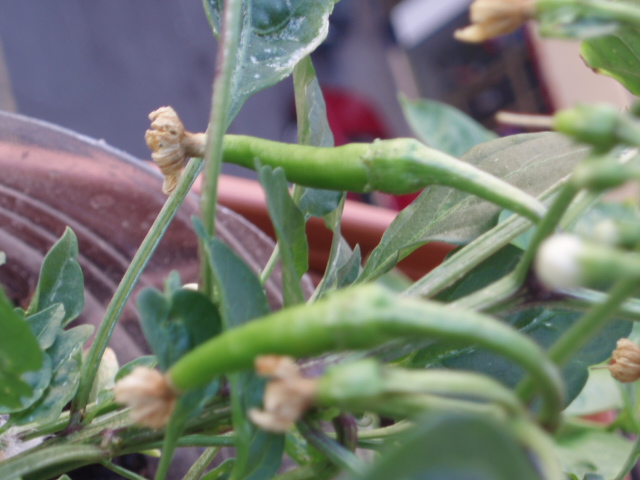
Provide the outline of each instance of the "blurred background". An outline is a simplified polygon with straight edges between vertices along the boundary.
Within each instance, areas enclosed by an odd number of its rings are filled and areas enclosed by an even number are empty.
[[[209,112],[216,43],[199,0],[60,0],[52,3],[39,0],[2,0],[0,8],[0,108],[49,121],[99,139],[142,159],[150,158],[142,136],[148,125],[147,114],[162,105],[174,105],[189,130],[205,130]],[[452,39],[452,31],[468,23],[467,10],[471,0],[342,0],[336,4],[327,41],[313,56],[326,97],[336,142],[411,135],[396,98],[399,90],[412,99],[423,97],[447,102],[469,113],[490,128],[496,128],[494,114],[499,110],[547,114],[582,99],[605,100],[624,106],[630,97],[614,82],[594,74],[579,60],[577,43],[569,42],[542,42],[527,28],[482,45],[465,45]],[[292,83],[290,79],[252,97],[234,121],[230,132],[286,141],[296,141]],[[226,173],[248,175],[241,168],[225,166]]]

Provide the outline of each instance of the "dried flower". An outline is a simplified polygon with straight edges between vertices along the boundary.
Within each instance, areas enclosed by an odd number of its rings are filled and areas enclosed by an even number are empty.
[[[266,386],[264,398],[264,410],[253,409],[249,411],[250,419],[257,425],[266,430],[279,433],[284,433],[302,416],[311,405],[317,388],[316,380],[302,377],[297,366],[292,358],[288,357],[271,355],[258,357],[255,362],[257,372],[262,375],[268,376],[273,379]]]
[[[128,376],[117,382],[113,390],[116,402],[125,404],[131,408],[130,416],[133,421],[141,425],[155,429],[159,429],[165,426],[174,408],[178,393],[169,383],[164,375],[157,370],[144,367],[137,367]]]
[[[455,32],[455,38],[462,41],[473,43],[480,43],[494,37],[509,33],[517,29],[528,20],[532,18],[534,13],[533,0],[475,0],[470,7],[470,13],[471,25]]]
[[[165,178],[163,186],[163,192],[169,194],[175,189],[182,170],[188,158],[194,156],[202,156],[204,148],[204,134],[194,134],[186,131],[179,117],[172,107],[162,107],[149,114],[149,118],[152,122],[150,129],[145,132],[145,140],[152,153],[153,160],[157,163]]]
[[[628,339],[624,338],[617,342],[616,348],[612,354],[612,361],[609,366],[609,370],[613,377],[620,382],[627,383],[635,381],[640,378],[640,348]]]

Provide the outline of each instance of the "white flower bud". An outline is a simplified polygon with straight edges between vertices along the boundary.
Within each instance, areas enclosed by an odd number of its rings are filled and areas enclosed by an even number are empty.
[[[470,17],[472,24],[466,28],[455,31],[455,38],[462,41],[474,43],[479,43],[494,37],[509,33],[515,30],[532,17],[534,13],[533,4],[532,0],[475,0],[470,7]]]
[[[551,290],[571,288],[581,285],[583,275],[580,263],[580,258],[584,250],[584,245],[582,241],[579,237],[568,234],[558,234],[550,237],[543,242],[538,251],[535,263],[535,270],[541,282]]]

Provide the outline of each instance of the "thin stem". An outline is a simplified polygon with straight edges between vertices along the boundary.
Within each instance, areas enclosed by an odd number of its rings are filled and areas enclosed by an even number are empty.
[[[242,15],[242,0],[224,0],[223,19],[217,54],[216,75],[213,82],[212,105],[209,124],[206,137],[205,154],[206,164],[204,174],[201,197],[201,217],[207,234],[211,237],[215,235],[215,221],[218,181],[222,164],[223,138],[230,122],[229,115],[231,100],[232,79],[237,59],[237,54],[240,38]],[[213,273],[209,267],[207,257],[203,246],[201,246],[201,289],[208,295],[213,295]]]
[[[9,459],[0,464],[0,478],[5,479],[11,479],[20,478],[25,475],[42,470],[47,470],[51,477],[61,474],[70,469],[66,467],[77,462],[79,466],[100,461],[107,457],[107,453],[98,447],[85,445],[77,445],[72,448],[68,446],[56,446],[48,448],[22,456]]]
[[[103,461],[99,463],[106,468],[119,475],[129,480],[146,480],[146,478],[131,471],[123,467],[116,465],[110,461]]]
[[[567,478],[564,473],[558,460],[552,440],[535,424],[530,421],[525,417],[519,417],[511,422],[511,427],[521,443],[536,454],[539,466],[543,473],[542,477],[547,480],[564,480]]]
[[[619,472],[613,480],[624,480],[636,464],[640,456],[640,435],[637,436],[631,451],[624,464],[621,468]]]
[[[267,263],[262,271],[260,275],[260,282],[263,286],[266,283],[270,276],[273,272],[280,258],[280,244],[281,243],[277,242]]]
[[[201,456],[196,460],[187,473],[183,478],[183,480],[199,480],[202,475],[207,467],[208,467],[218,454],[220,450],[220,447],[212,447],[205,450]]]
[[[95,335],[92,345],[82,366],[79,386],[71,408],[72,416],[72,424],[76,424],[80,421],[88,402],[92,385],[105,349],[108,344],[120,315],[150,258],[161,240],[200,171],[203,160],[195,158],[190,161],[182,175],[176,188],[167,200],[140,246],[116,290]]]

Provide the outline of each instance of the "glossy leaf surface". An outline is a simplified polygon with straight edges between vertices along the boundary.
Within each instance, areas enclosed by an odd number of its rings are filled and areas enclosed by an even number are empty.
[[[21,397],[33,395],[33,389],[20,377],[26,372],[35,372],[43,366],[43,356],[37,340],[26,321],[19,314],[15,312],[12,304],[6,297],[4,293],[0,288],[0,386],[0,408],[7,409],[21,408]]]
[[[233,74],[230,111],[229,118],[234,118],[242,105],[249,96],[280,81],[291,74],[296,64],[315,49],[326,37],[329,25],[328,18],[336,0],[244,0],[245,7],[240,44],[237,55],[237,64]],[[215,33],[220,34],[223,0],[204,0],[205,7]]]
[[[78,252],[77,238],[71,229],[67,228],[62,237],[58,240],[47,254],[43,262],[37,287],[27,311],[27,316],[48,308],[57,303],[63,304],[65,316],[63,322],[63,327],[80,315],[84,305],[84,282],[83,275],[77,260]]]
[[[267,432],[258,428],[248,419],[247,412],[252,408],[261,408],[265,379],[259,377],[253,372],[241,372],[229,376],[233,414],[233,421],[236,438],[237,456],[231,478],[258,480],[271,477],[279,467],[284,447],[284,436]],[[269,313],[268,303],[261,284],[247,265],[227,246],[219,240],[214,238],[208,242],[209,258],[218,283],[221,305],[221,312],[226,329],[234,328]]]
[[[499,207],[471,195],[446,187],[433,185],[424,190],[417,199],[397,216],[385,233],[380,243],[372,253],[361,277],[362,280],[371,280],[388,271],[400,260],[425,243],[432,241],[441,241],[458,245],[466,244],[495,225],[500,211]],[[466,161],[536,196],[570,173],[575,165],[586,153],[586,148],[575,144],[560,135],[551,133],[517,135],[498,139],[476,146],[460,159]]]
[[[466,151],[479,144],[495,139],[497,135],[480,124],[463,112],[449,105],[432,100],[424,99],[413,101],[408,99],[404,95],[400,95],[399,99],[406,119],[416,136],[427,145],[456,157],[462,156]]]

